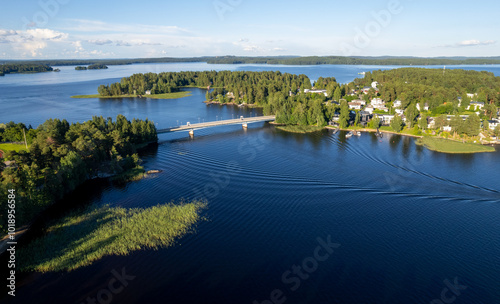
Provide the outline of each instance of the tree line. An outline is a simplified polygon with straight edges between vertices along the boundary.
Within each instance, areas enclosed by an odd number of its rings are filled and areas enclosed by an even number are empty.
[[[108,69],[108,66],[105,65],[100,63],[95,63],[97,64],[92,64],[87,67],[83,66],[77,66],[76,65],[75,70],[84,70],[101,69]]]
[[[500,106],[500,77],[496,77],[493,73],[483,71],[459,70],[451,70],[416,68],[401,68],[392,70],[367,72],[364,77],[355,79],[352,85],[357,87],[370,86],[373,81],[380,82],[378,88],[380,93],[380,97],[385,101],[390,102],[397,100],[401,100],[403,109],[419,103],[423,106],[426,102],[431,110],[435,114],[454,114],[464,110],[473,101],[484,102],[486,105],[491,104],[496,106]],[[473,98],[469,98],[467,94],[474,94]],[[458,101],[460,97],[462,102]]]
[[[295,56],[271,57],[248,57],[226,56],[220,57],[213,57],[207,60],[208,63],[215,64],[271,64],[294,65],[321,65],[325,64],[338,65],[402,65],[406,66],[411,65],[463,65],[486,64],[500,64],[500,58],[496,57],[470,58],[459,57],[457,58],[430,58],[408,57],[355,57],[333,56],[313,56],[299,57]]]
[[[28,151],[12,152],[6,152],[6,158],[13,162],[8,167],[0,160],[0,197],[6,197],[7,189],[16,189],[17,198],[16,202],[16,217],[20,225],[28,222],[45,207],[88,179],[108,174],[118,174],[136,167],[140,161],[136,152],[137,146],[141,144],[157,141],[157,131],[152,121],[134,119],[130,122],[122,115],[118,115],[115,122],[110,118],[94,117],[89,122],[68,124],[67,120],[49,119],[36,129],[29,129],[28,133],[32,135],[31,144]],[[17,140],[20,131],[25,125],[12,123],[6,125],[2,136]],[[5,233],[6,225],[6,219],[5,214],[0,214],[0,230]],[[0,208],[5,209],[6,200],[0,200]]]
[[[250,72],[236,71],[238,72],[224,71],[219,72],[213,71],[206,71],[202,72],[172,72],[137,74],[127,77],[122,78],[120,82],[109,85],[100,85],[97,92],[102,96],[115,96],[131,94],[138,94],[143,95],[147,90],[154,94],[170,93],[178,91],[183,87],[193,87],[212,88],[212,91],[208,91],[207,99],[220,99],[221,102],[225,102],[232,94],[238,103],[243,102],[251,104],[266,99],[269,94],[275,92],[282,92],[296,91],[300,88],[311,88],[311,83],[307,76],[303,75],[282,74],[281,72]],[[228,97],[227,92],[231,92]]]
[[[8,64],[1,64],[0,67],[0,76],[5,76],[6,74],[17,73],[33,73],[53,71],[53,69],[50,65],[44,64],[28,63],[24,64],[20,63],[10,63]]]

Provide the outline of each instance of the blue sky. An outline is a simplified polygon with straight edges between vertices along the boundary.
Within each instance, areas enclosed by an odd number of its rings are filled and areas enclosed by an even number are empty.
[[[227,55],[256,56],[301,55],[379,56],[383,55],[404,56],[500,56],[500,24],[497,16],[500,6],[499,1],[456,1],[452,2],[420,0],[346,1],[287,1],[235,0],[157,1],[34,0],[12,1],[2,0],[0,4],[3,12],[0,22],[0,59],[124,58],[155,57],[179,57]]]

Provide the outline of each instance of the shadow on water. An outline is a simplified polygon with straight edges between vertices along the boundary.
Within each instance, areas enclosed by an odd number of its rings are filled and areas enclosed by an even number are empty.
[[[299,145],[304,143],[309,142],[314,149],[317,150],[321,149],[324,142],[325,137],[324,136],[328,135],[329,131],[325,129],[313,132],[307,133],[297,133],[289,132],[277,129],[275,129],[275,135],[276,135],[285,140],[292,139]]]

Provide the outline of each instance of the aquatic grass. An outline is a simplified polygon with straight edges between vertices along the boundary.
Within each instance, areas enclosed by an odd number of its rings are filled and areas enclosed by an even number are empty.
[[[434,137],[425,136],[417,141],[417,144],[422,145],[431,150],[444,153],[469,153],[492,152],[496,151],[494,147],[486,146],[478,144],[467,143],[463,143],[451,140],[438,138]]]
[[[129,209],[118,207],[90,207],[84,210],[76,211],[49,227],[44,236],[34,240],[18,251],[21,270],[42,272],[57,271],[70,271],[90,264],[106,256],[115,255],[127,255],[136,250],[165,248],[174,245],[175,241],[184,235],[193,231],[193,227],[201,218],[200,212],[207,207],[205,203],[196,201],[189,203],[182,202],[175,204],[173,202],[148,208],[137,208]]]
[[[141,180],[141,179],[145,177],[146,174],[144,168],[141,166],[137,166],[133,168],[119,174],[113,176],[109,179],[113,182],[122,183]]]

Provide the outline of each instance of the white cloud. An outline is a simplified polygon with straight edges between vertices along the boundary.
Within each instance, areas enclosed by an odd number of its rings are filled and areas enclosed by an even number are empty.
[[[40,29],[36,28],[38,29],[30,29],[26,30],[26,32],[28,36],[28,38],[31,38],[35,40],[43,40],[60,41],[68,38],[68,34],[48,29]]]
[[[492,40],[487,40],[483,41],[472,39],[474,40],[465,40],[454,44],[448,45],[442,45],[438,47],[442,47],[453,48],[467,47],[480,46],[484,46],[489,45],[496,44],[496,41]]]
[[[46,49],[49,43],[65,41],[69,35],[66,33],[56,31],[48,29],[29,29],[25,31],[0,29],[0,43],[11,45],[13,49],[22,50],[24,55],[29,54],[34,57],[41,55],[41,50]]]
[[[458,46],[471,46],[486,45],[490,45],[496,43],[496,41],[490,40],[485,41],[473,40],[466,40],[459,43],[458,42]]]
[[[17,31],[13,30],[8,30],[0,29],[0,36],[7,36],[16,35],[17,33]]]
[[[87,40],[87,42],[92,44],[99,45],[104,45],[111,44],[114,42],[108,39],[96,39],[94,40]]]
[[[191,33],[186,29],[175,26],[152,25],[138,24],[127,24],[111,23],[100,21],[95,20],[77,19],[69,19],[70,24],[62,28],[67,31],[90,32],[101,32],[140,33],[156,33],[171,34],[175,35],[177,34],[181,34],[185,35]]]

